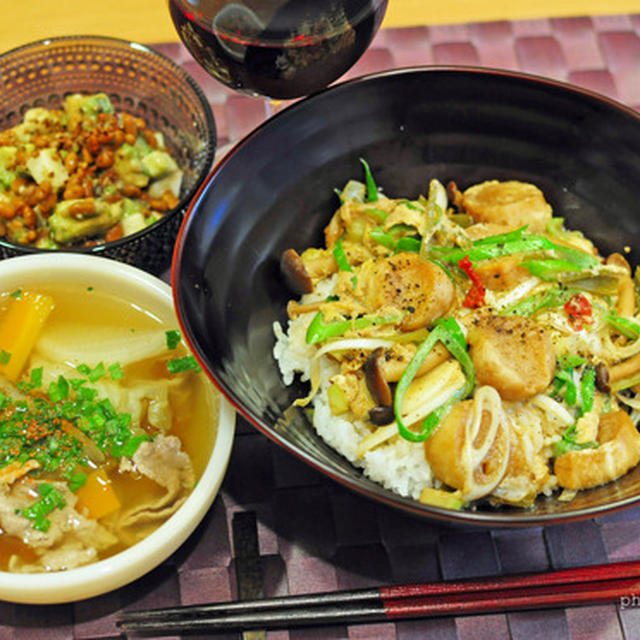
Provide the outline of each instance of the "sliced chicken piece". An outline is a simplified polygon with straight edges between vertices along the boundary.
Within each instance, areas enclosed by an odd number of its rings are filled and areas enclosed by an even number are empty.
[[[362,283],[367,306],[374,311],[389,306],[406,312],[400,324],[402,330],[411,331],[430,325],[436,320],[446,314],[454,301],[455,292],[453,283],[442,269],[431,262],[423,260],[415,253],[403,252],[377,262],[368,275],[367,281]]]
[[[475,270],[482,282],[485,288],[495,291],[503,291],[511,289],[520,284],[531,277],[530,272],[525,268],[519,265],[522,261],[522,257],[517,255],[507,255],[491,259],[480,261],[474,265]]]
[[[477,385],[489,385],[495,388],[504,400],[521,401],[531,397],[542,391],[551,383],[555,370],[556,357],[552,342],[546,331],[529,318],[479,314],[469,323],[468,338],[470,353],[476,372]]]
[[[516,229],[517,227],[512,225],[490,222],[479,222],[467,227],[466,232],[469,237],[472,241],[483,239],[488,237],[507,233]]]
[[[552,218],[552,208],[546,201],[541,190],[533,184],[516,181],[500,182],[496,180],[491,180],[470,187],[463,192],[463,208],[477,222],[489,222],[518,227],[528,224],[528,232],[541,232],[545,230],[547,222]]]

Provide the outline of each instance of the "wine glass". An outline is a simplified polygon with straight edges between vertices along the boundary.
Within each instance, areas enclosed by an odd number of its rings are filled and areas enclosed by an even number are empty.
[[[179,36],[199,64],[212,76],[234,90],[275,100],[285,100],[301,97],[322,89],[341,76],[361,57],[376,33],[386,11],[388,0],[169,0],[170,13]]]

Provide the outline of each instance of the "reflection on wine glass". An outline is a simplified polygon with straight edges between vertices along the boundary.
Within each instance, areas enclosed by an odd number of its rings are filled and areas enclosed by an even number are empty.
[[[289,99],[301,97],[322,89],[341,76],[361,57],[376,33],[386,10],[387,0],[169,0],[171,17],[181,39],[201,66],[212,76],[234,90],[275,99]]]

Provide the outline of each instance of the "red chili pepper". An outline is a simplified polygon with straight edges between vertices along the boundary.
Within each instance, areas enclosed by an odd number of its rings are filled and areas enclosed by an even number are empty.
[[[458,265],[467,275],[471,281],[471,287],[467,293],[464,301],[463,306],[470,308],[477,308],[485,304],[485,289],[479,276],[474,269],[471,261],[468,255],[458,261]]]
[[[592,306],[587,297],[582,294],[575,294],[564,304],[564,309],[568,317],[569,323],[574,330],[578,331],[582,329],[585,324],[593,324],[592,311]]]

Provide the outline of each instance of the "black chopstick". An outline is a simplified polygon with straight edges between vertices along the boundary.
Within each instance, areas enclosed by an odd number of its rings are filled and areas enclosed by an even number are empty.
[[[317,625],[352,624],[409,618],[541,608],[619,602],[622,597],[640,590],[640,561],[634,561],[591,566],[537,573],[394,586],[314,594],[309,594],[248,601],[208,604],[123,613],[117,624],[128,632],[168,635],[184,632],[214,632],[253,629],[278,629]]]

